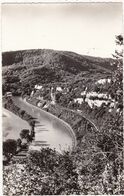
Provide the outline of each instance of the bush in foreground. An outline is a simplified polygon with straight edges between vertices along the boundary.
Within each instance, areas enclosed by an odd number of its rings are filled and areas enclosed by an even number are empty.
[[[98,167],[101,167],[98,164],[98,160],[101,161],[100,158],[103,159],[103,156],[98,156],[98,152],[96,156],[94,151],[94,157],[91,157],[91,163],[86,164],[84,165],[81,154],[76,157],[68,152],[62,153],[64,154],[59,154],[54,150],[47,148],[45,149],[41,149],[41,151],[30,151],[27,158],[26,162],[17,162],[8,167],[4,167],[3,180],[4,195],[64,195],[68,195],[97,194],[95,195],[102,194],[118,194],[123,193],[122,186],[123,186],[122,179],[122,172],[119,178],[121,180],[117,181],[114,177],[113,179],[112,168],[110,163],[105,163],[105,167],[102,170],[98,171]],[[97,172],[94,172],[97,168]]]
[[[8,162],[10,160],[12,156],[16,154],[17,146],[16,140],[12,139],[9,139],[3,142],[3,155],[7,158]]]

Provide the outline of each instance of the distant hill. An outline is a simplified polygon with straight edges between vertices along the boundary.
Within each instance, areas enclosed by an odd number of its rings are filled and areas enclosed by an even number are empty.
[[[58,66],[59,68],[66,69],[71,71],[72,70],[73,72],[73,69],[78,71],[87,70],[90,68],[97,69],[105,68],[111,70],[110,62],[113,60],[111,58],[107,58],[93,57],[84,55],[80,55],[76,53],[72,52],[64,51],[60,51],[45,49],[36,49],[34,50],[27,50],[17,51],[7,52],[3,52],[2,57],[2,64],[3,66],[15,64],[20,63],[28,64],[35,65],[33,64],[42,65],[56,66],[54,67]],[[78,66],[77,67],[77,68],[74,67]]]
[[[80,55],[76,53],[72,52],[64,51],[60,51],[45,49],[37,49],[33,50],[27,50],[7,52],[3,52],[2,55],[3,77],[3,85],[7,84],[8,88],[8,90],[11,90],[11,83],[13,87],[15,82],[22,86],[28,86],[29,82],[33,85],[37,83],[63,82],[69,82],[73,81],[75,77],[78,79],[78,75],[80,75],[84,73],[96,75],[97,73],[106,74],[106,75],[111,73],[115,68],[116,67],[112,66],[113,59],[109,58],[105,58],[93,57],[84,55]]]

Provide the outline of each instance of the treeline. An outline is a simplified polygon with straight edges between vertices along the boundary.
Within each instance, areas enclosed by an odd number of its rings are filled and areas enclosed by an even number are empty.
[[[111,70],[112,68],[109,63],[114,61],[110,58],[101,58],[88,56],[84,55],[80,55],[76,53],[72,52],[64,51],[58,51],[46,49],[38,49],[36,50],[27,50],[17,51],[3,52],[2,55],[2,64],[3,66],[21,63],[28,65],[49,65],[54,66],[58,64],[60,64],[60,68],[62,68],[61,66],[65,67],[67,69],[74,70],[72,68],[76,69],[76,65],[78,65],[77,70],[79,69],[79,71],[89,68],[94,68],[99,69],[100,67],[106,70],[106,68]],[[70,64],[70,68],[69,66]]]

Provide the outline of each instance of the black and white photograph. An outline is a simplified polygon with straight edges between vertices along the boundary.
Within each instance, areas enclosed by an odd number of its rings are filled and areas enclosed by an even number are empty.
[[[73,2],[43,2],[21,2],[1,3],[1,39],[2,47],[1,51],[2,61],[1,69],[2,87],[2,121],[1,125],[2,129],[2,191],[4,196],[67,195],[124,195],[123,146],[123,26],[123,5],[122,1],[80,2],[77,1]]]

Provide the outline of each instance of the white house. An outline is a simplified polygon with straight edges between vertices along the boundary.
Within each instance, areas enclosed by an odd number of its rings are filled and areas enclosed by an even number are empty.
[[[90,91],[92,92],[87,93],[87,98],[90,98],[91,96],[96,97],[94,96],[98,96],[98,93],[96,92]]]
[[[107,104],[108,102],[109,101],[101,100],[96,99],[98,100],[94,100],[87,98],[85,100],[91,108],[94,106],[100,107],[102,104],[103,103]]]
[[[61,87],[56,87],[56,91],[62,92],[63,91]]]
[[[49,107],[49,103],[46,103],[43,108],[48,108]]]
[[[101,93],[99,95],[98,93],[98,98],[100,98],[107,99],[107,97],[108,99],[107,94]]]
[[[6,92],[6,97],[12,97],[12,92]]]
[[[77,103],[82,104],[83,100],[83,98],[75,98],[74,101],[74,103],[79,102]]]
[[[110,83],[111,81],[111,79],[107,78],[109,79],[101,79],[96,82],[96,84],[101,84]]]
[[[37,104],[38,107],[41,107],[42,105],[41,101],[40,103],[39,101]]]
[[[81,96],[82,96],[86,95],[86,91],[82,91],[84,92],[81,92]]]
[[[41,97],[39,94],[38,99],[38,100],[43,101],[43,99],[44,101],[43,96]]]
[[[41,85],[35,85],[34,89],[35,88],[37,90],[39,90],[43,88],[43,86]]]

